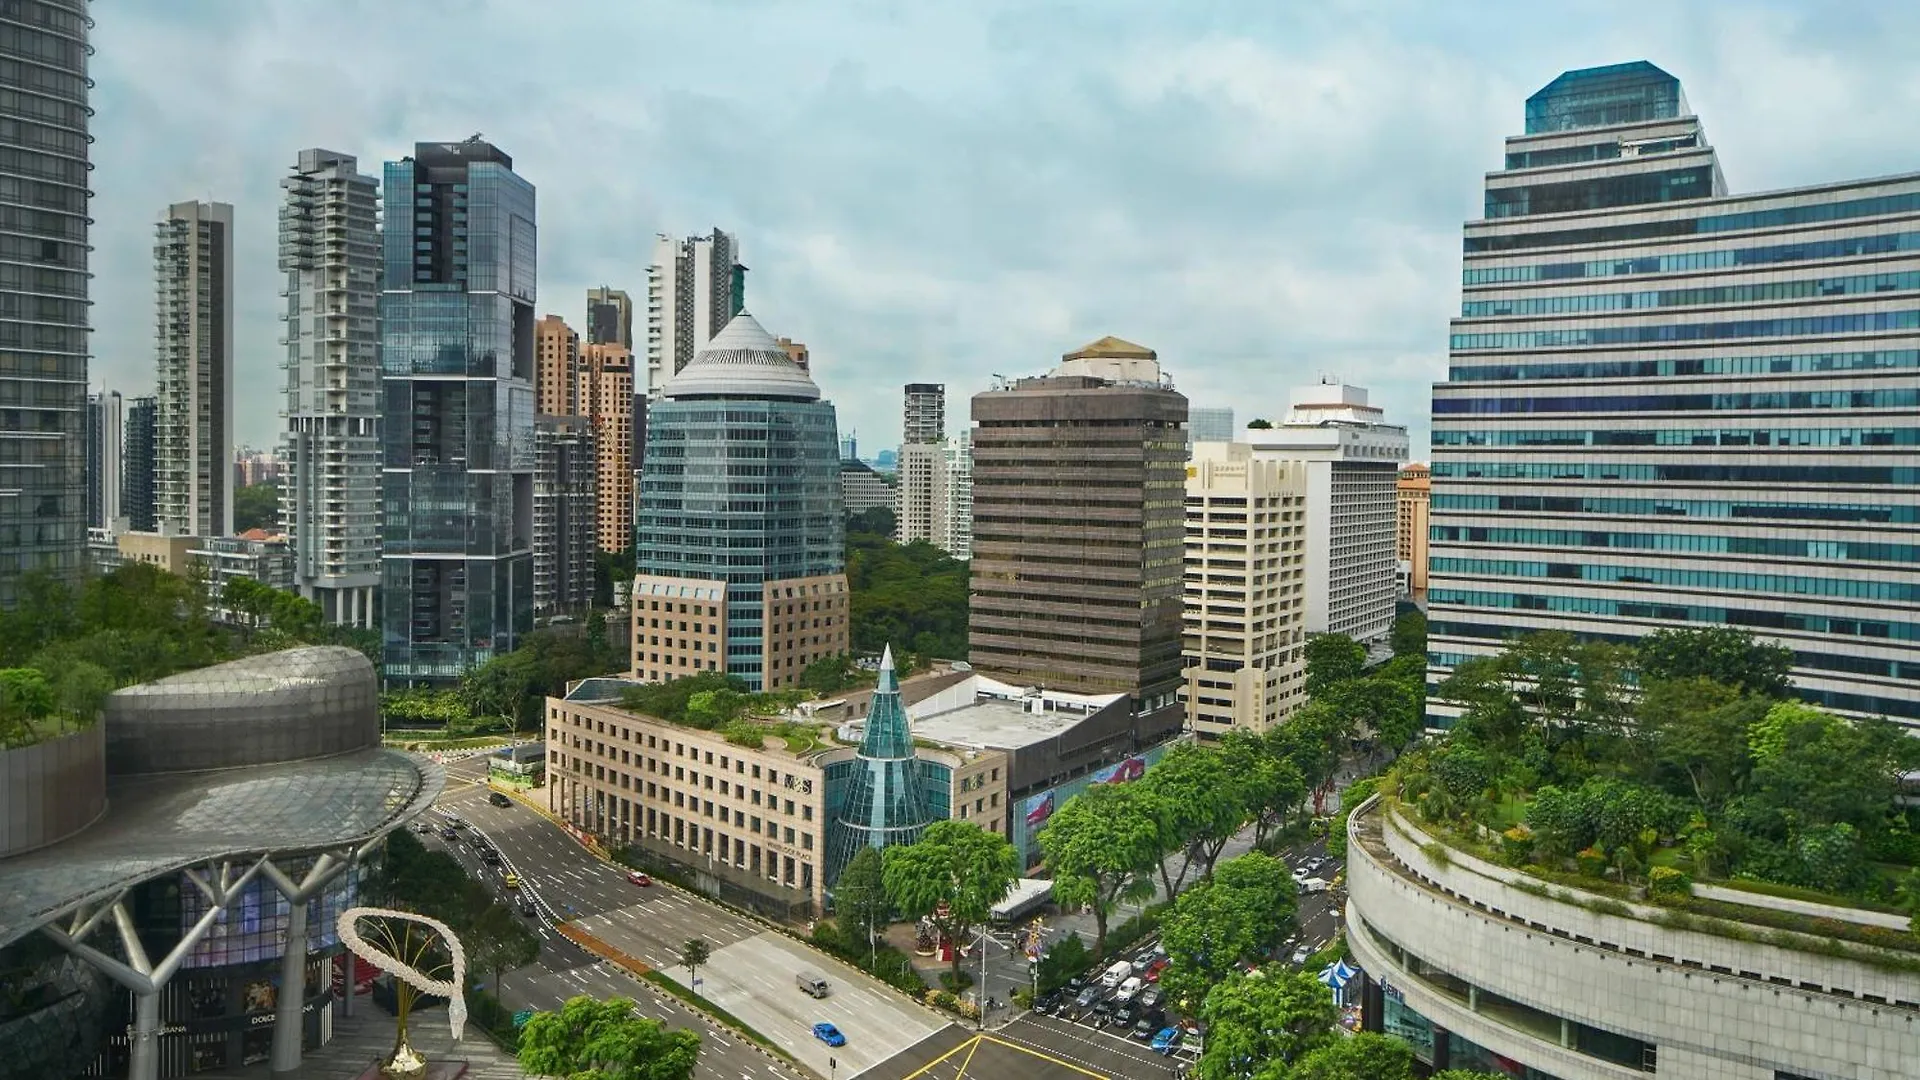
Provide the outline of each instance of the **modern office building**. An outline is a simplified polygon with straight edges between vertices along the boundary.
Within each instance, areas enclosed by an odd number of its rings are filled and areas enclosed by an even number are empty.
[[[1248,429],[1243,435],[1259,457],[1306,462],[1308,490],[1307,520],[1306,632],[1341,633],[1363,642],[1385,640],[1394,621],[1398,591],[1397,527],[1397,468],[1408,459],[1409,443],[1406,427],[1386,423],[1383,410],[1369,404],[1367,390],[1330,381],[1293,390],[1287,420],[1269,429]]]
[[[118,391],[107,390],[88,395],[84,421],[84,440],[86,456],[86,502],[87,524],[89,528],[124,531],[126,527],[122,510],[125,415],[124,400]]]
[[[971,559],[972,547],[973,473],[972,432],[962,432],[943,446],[945,457],[945,518],[946,530],[944,539],[936,539],[935,543],[957,559]]]
[[[1196,443],[1185,484],[1186,531],[1184,617],[1185,696],[1188,728],[1201,738],[1216,738],[1232,730],[1261,732],[1285,720],[1304,699],[1308,462],[1259,458],[1248,444],[1207,440]]]
[[[745,267],[740,261],[739,243],[734,236],[716,229],[709,235],[677,240],[663,234],[657,236],[653,260],[648,272],[647,395],[657,399],[667,380],[690,363],[744,306]]]
[[[89,263],[89,67],[91,20],[85,0],[24,0],[2,13],[12,59],[0,66],[0,121],[6,127],[8,151],[0,161],[0,205],[6,206],[10,263],[0,268],[0,301],[4,301],[10,333],[0,344],[0,398],[11,414],[0,427],[0,608],[11,607],[20,575],[37,570],[77,583],[84,565],[89,514],[84,427],[88,391]]]
[[[973,397],[973,536],[970,662],[1006,680],[1053,690],[1127,694],[1148,730],[1176,730],[1181,726],[1183,498],[1187,401],[1163,374],[1153,350],[1108,336],[1068,354],[1051,374],[1009,382]]]
[[[476,665],[516,647],[533,620],[534,358],[537,236],[534,186],[514,172],[509,155],[474,136],[460,143],[417,143],[412,157],[386,164],[385,278],[381,305],[385,377],[382,586],[384,673],[390,684],[448,683]],[[395,215],[396,192],[410,197],[411,212]]]
[[[359,172],[355,156],[313,147],[300,152],[290,175],[280,181],[285,194],[279,218],[279,268],[284,274],[285,478],[281,486],[280,518],[294,555],[294,591],[319,605],[328,623],[371,628],[376,622],[375,596],[380,580],[380,500],[381,340],[379,320],[382,269],[378,181]]]
[[[844,526],[834,407],[756,320],[743,311],[667,384],[649,407],[647,458],[635,524],[635,578],[632,601],[633,677],[655,682],[710,670],[737,676],[755,691],[793,686],[809,662],[849,651],[849,596],[845,567]]]
[[[1406,567],[1408,590],[1414,597],[1424,597],[1427,591],[1431,472],[1426,464],[1414,463],[1405,466],[1400,470],[1397,481],[1398,525],[1396,552],[1398,558]]]
[[[533,601],[536,619],[583,612],[592,605],[599,521],[599,458],[595,425],[585,417],[538,416],[535,428],[536,463],[533,532]]]
[[[122,461],[121,507],[131,531],[156,532],[155,467],[157,403],[153,397],[136,397],[127,402]]]
[[[1189,444],[1203,442],[1230,442],[1236,439],[1235,413],[1232,408],[1196,407],[1190,409],[1189,429]]]
[[[231,535],[234,380],[232,205],[224,203],[183,202],[170,206],[155,229],[157,394],[155,488],[158,530],[182,535]]]
[[[560,316],[547,314],[535,323],[535,406],[538,415],[557,416],[579,416],[580,362],[580,337]]]
[[[577,382],[578,414],[588,419],[594,429],[598,463],[596,470],[598,487],[596,536],[599,550],[610,552],[630,551],[633,544],[633,508],[635,493],[635,468],[633,457],[636,401],[632,352],[619,344],[590,343],[582,347]]]
[[[1461,659],[1500,651],[1504,639],[1541,629],[1625,642],[1666,626],[1734,625],[1794,651],[1796,691],[1827,709],[1920,725],[1920,489],[1912,481],[1920,430],[1920,173],[1749,194],[1728,194],[1715,153],[1674,77],[1645,62],[1564,73],[1526,102],[1525,134],[1506,139],[1505,167],[1487,175],[1484,216],[1465,225],[1462,309],[1452,328],[1449,380],[1434,387],[1429,639],[1438,678]]]
[[[590,344],[617,345],[631,352],[634,346],[632,330],[633,308],[630,296],[624,291],[602,286],[588,290],[586,301],[586,341]]]
[[[903,415],[903,445],[940,443],[946,435],[945,388],[943,384],[914,383],[905,385]]]
[[[842,459],[840,464],[843,511],[850,515],[859,514],[871,509],[881,507],[895,509],[896,495],[894,485],[864,462],[852,459]]]

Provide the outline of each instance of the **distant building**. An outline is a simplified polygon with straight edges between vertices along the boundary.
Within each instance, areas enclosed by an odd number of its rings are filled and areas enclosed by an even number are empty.
[[[586,301],[587,321],[586,343],[590,344],[617,345],[631,353],[634,347],[632,329],[633,309],[632,300],[626,292],[602,286],[588,290]]]
[[[88,394],[84,423],[84,438],[86,457],[86,510],[88,528],[124,531],[126,526],[122,509],[125,420],[124,400],[119,392],[109,390]]]
[[[156,332],[157,388],[155,483],[156,518],[159,531],[180,535],[221,536],[232,534],[235,339],[234,335],[233,210],[231,204],[186,202],[171,205],[157,226],[154,250],[158,315]]]
[[[1424,464],[1414,463],[1403,467],[1397,476],[1398,522],[1397,558],[1407,564],[1407,592],[1423,598],[1427,590],[1427,574],[1431,470]]]
[[[946,476],[946,532],[944,540],[936,538],[935,543],[957,559],[970,560],[972,551],[973,465],[971,432],[963,432],[944,445]]]
[[[557,416],[580,416],[579,398],[580,344],[579,336],[560,316],[548,314],[536,321],[534,333],[535,368],[535,408],[538,415]]]
[[[265,483],[279,484],[288,476],[287,460],[270,450],[260,450],[244,447],[236,450],[233,463],[235,489]]]
[[[533,597],[535,618],[545,618],[587,610],[593,602],[598,522],[598,450],[594,424],[584,417],[536,417],[534,436],[536,467],[533,501]]]
[[[893,508],[895,501],[895,488],[866,463],[844,458],[839,465],[843,508],[847,515],[856,515],[877,507]]]
[[[155,492],[155,464],[157,403],[153,397],[136,397],[127,402],[122,459],[121,507],[131,531],[151,533],[157,531]]]
[[[232,537],[202,538],[186,552],[189,563],[199,565],[205,574],[206,585],[215,618],[225,621],[245,621],[245,616],[225,608],[221,598],[228,583],[237,579],[246,579],[277,590],[293,592],[295,583],[295,560],[286,534],[256,528]]]
[[[656,237],[653,261],[648,272],[648,309],[645,386],[649,399],[656,398],[668,380],[692,361],[744,306],[745,267],[740,261],[739,243],[735,236],[715,228],[709,235],[677,240],[663,234]]]
[[[202,538],[182,535],[130,531],[113,538],[121,564],[138,563],[156,566],[170,573],[185,576],[189,571],[192,552],[202,544]]]
[[[623,346],[611,343],[591,343],[581,348],[576,395],[579,411],[593,426],[597,455],[597,544],[600,551],[625,552],[632,549],[635,470],[632,458],[636,402],[632,353]]]
[[[943,384],[914,383],[905,385],[903,415],[903,445],[940,443],[946,435],[945,388]]]
[[[1189,411],[1189,445],[1200,442],[1232,442],[1237,436],[1235,425],[1235,411],[1231,408],[1218,408],[1196,407]]]
[[[796,342],[784,336],[776,339],[777,343],[786,351],[790,359],[804,372],[810,372],[810,354],[808,348],[804,343]]]

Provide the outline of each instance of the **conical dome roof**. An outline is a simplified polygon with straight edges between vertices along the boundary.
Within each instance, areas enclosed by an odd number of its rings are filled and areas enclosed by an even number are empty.
[[[749,313],[741,311],[690,362],[664,385],[661,396],[669,399],[702,396],[820,400],[820,389],[765,329]]]

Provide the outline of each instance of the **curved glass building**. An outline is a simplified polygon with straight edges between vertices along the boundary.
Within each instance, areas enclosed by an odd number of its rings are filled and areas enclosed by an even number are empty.
[[[849,607],[835,410],[811,379],[752,316],[742,311],[662,388],[661,398],[649,405],[643,475],[635,521],[636,569],[633,598],[633,674],[641,680],[662,680],[722,670],[760,691],[794,685],[807,664],[849,649]]]

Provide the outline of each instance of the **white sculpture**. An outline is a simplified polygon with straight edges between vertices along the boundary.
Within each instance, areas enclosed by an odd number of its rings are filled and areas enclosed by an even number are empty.
[[[407,1021],[415,990],[446,997],[452,1038],[460,1040],[468,1014],[463,989],[467,966],[463,945],[444,922],[419,914],[383,908],[355,907],[342,912],[336,922],[340,939],[348,951],[396,979],[396,1010],[398,1024],[394,1054],[382,1071],[392,1077],[416,1077],[425,1073],[427,1061],[407,1044]],[[433,931],[446,945],[450,954],[451,979],[439,980],[417,968],[433,941],[431,936],[423,937],[416,947],[410,929],[396,942],[391,925],[395,922],[421,925]],[[383,951],[362,937],[356,924],[363,919],[381,919],[379,942],[388,951]]]

